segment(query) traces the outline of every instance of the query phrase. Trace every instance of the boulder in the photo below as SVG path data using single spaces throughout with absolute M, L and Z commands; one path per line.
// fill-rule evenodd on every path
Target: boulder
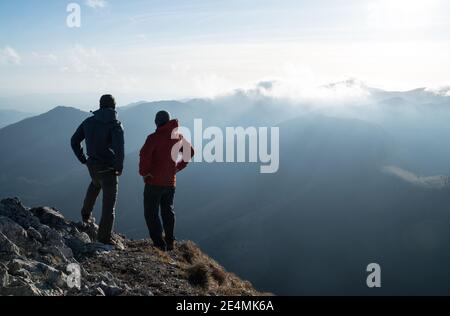
M 29 211 L 33 214 L 33 215 L 39 219 L 40 223 L 48 226 L 55 229 L 60 230 L 66 229 L 70 227 L 69 223 L 60 212 L 52 208 L 46 207 L 41 207 L 37 208 L 34 208 Z
M 29 242 L 28 235 L 24 228 L 9 218 L 8 217 L 0 216 L 0 232 L 7 237 L 10 241 L 19 246 L 23 247 L 27 247 Z
M 58 287 L 58 288 L 66 286 L 66 283 L 67 275 L 61 271 L 54 268 L 43 263 L 38 263 L 38 267 L 41 273 L 42 273 L 43 279 L 46 283 L 52 287 Z
M 37 266 L 38 262 L 31 260 L 13 259 L 8 265 L 8 272 L 12 275 L 17 275 L 18 271 L 23 270 L 25 270 L 31 272 L 35 272 L 39 269 L 38 268 Z
M 31 238 L 40 242 L 44 239 L 43 238 L 41 234 L 33 227 L 29 227 L 27 230 L 27 235 L 28 233 L 29 238 Z
M 0 202 L 0 216 L 3 216 L 9 218 L 27 230 L 30 227 L 36 227 L 40 225 L 39 219 L 33 216 L 31 212 L 23 206 L 19 199 L 15 198 L 11 199 L 5 199 Z
M 36 287 L 31 281 L 24 280 L 20 278 L 14 278 L 11 282 L 8 287 L 6 287 L 0 288 L 0 295 L 7 296 L 42 296 L 43 292 Z
M 81 223 L 81 222 L 76 224 L 76 227 L 78 230 L 87 234 L 91 240 L 96 240 L 97 238 L 98 231 L 99 227 L 96 223 L 95 225 L 95 218 L 92 218 L 92 221 L 88 223 Z
M 13 259 L 8 265 L 7 268 L 8 273 L 12 275 L 17 277 L 21 277 L 22 279 L 32 281 L 36 283 L 41 282 L 45 283 L 53 287 L 64 287 L 66 284 L 66 276 L 63 272 L 56 269 L 46 264 L 32 260 Z
M 9 240 L 7 236 L 5 236 L 0 230 L 0 257 L 4 260 L 11 260 L 11 259 L 20 257 L 20 250 L 13 242 Z

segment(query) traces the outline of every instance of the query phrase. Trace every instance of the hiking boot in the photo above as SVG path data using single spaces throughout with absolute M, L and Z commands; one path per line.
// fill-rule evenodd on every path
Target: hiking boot
M 167 251 L 173 251 L 174 249 L 174 243 L 173 242 L 168 244 L 167 245 Z
M 108 246 L 111 246 L 115 248 L 113 249 L 120 250 L 125 250 L 125 247 L 121 241 L 116 239 L 111 239 L 107 241 L 105 240 L 100 240 L 99 238 L 98 242 Z
M 88 216 L 82 215 L 82 220 L 83 224 L 88 225 L 95 223 L 95 218 L 91 215 Z
M 167 250 L 167 245 L 165 244 L 154 244 L 154 247 L 158 249 L 163 252 L 166 252 Z
M 174 250 L 175 246 L 175 241 L 173 240 L 166 240 L 166 245 L 167 251 L 171 251 Z

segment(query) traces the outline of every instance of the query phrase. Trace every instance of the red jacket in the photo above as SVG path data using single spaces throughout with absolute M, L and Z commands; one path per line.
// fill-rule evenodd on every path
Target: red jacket
M 179 127 L 178 120 L 172 120 L 163 126 L 158 128 L 155 133 L 151 134 L 147 139 L 140 152 L 140 158 L 139 171 L 141 176 L 145 177 L 145 184 L 163 186 L 176 186 L 176 173 L 184 169 L 194 155 L 194 150 L 191 144 L 180 134 L 178 134 L 177 129 Z M 172 151 L 175 155 L 184 154 L 182 158 L 172 158 Z M 185 152 L 183 148 L 187 149 Z

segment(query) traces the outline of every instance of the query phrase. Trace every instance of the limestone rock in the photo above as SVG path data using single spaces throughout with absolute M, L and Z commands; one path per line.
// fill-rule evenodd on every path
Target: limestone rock
M 57 209 L 46 207 L 27 209 L 17 198 L 0 200 L 0 295 L 13 296 L 113 296 L 132 295 L 142 296 L 165 295 L 250 295 L 259 294 L 247 283 L 230 274 L 225 273 L 219 265 L 205 255 L 192 243 L 180 243 L 175 251 L 164 253 L 156 249 L 148 240 L 132 241 L 119 234 L 113 234 L 112 241 L 114 245 L 106 245 L 96 242 L 98 227 L 94 222 L 87 224 L 69 222 Z M 216 286 L 211 289 L 207 286 L 199 287 L 189 283 L 190 266 L 201 263 L 205 266 L 204 272 L 207 283 Z M 214 283 L 214 276 L 221 275 L 220 282 Z

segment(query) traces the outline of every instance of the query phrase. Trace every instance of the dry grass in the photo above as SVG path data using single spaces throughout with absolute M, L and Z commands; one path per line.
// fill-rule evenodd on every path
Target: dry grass
M 227 273 L 224 270 L 224 269 L 216 265 L 211 263 L 210 266 L 210 273 L 213 279 L 221 286 L 225 283 L 227 277 Z
M 199 263 L 201 264 L 196 264 L 187 269 L 187 275 L 189 283 L 194 286 L 200 287 L 204 289 L 209 289 L 210 277 L 209 278 L 210 273 L 208 267 L 204 264 Z
M 178 244 L 176 255 L 181 262 L 182 263 L 178 266 L 183 269 L 190 284 L 197 287 L 202 290 L 203 295 L 210 295 L 212 292 L 214 295 L 237 296 L 271 295 L 257 292 L 250 282 L 244 281 L 235 275 L 226 271 L 223 267 L 214 260 L 203 253 L 195 243 L 189 241 L 187 242 L 183 242 Z
M 89 271 L 101 272 L 106 270 L 111 272 L 116 277 L 133 288 L 148 288 L 156 295 L 191 295 L 196 296 L 201 295 L 212 296 L 245 296 L 266 295 L 255 290 L 249 282 L 244 281 L 232 273 L 227 272 L 221 265 L 205 254 L 192 242 L 178 242 L 173 252 L 163 252 L 153 247 L 151 242 L 147 240 L 141 241 L 126 241 L 126 250 L 114 252 L 114 256 L 108 255 L 96 257 L 89 263 L 84 261 L 84 266 Z
M 193 242 L 189 241 L 179 245 L 178 249 L 181 254 L 182 258 L 188 263 L 190 264 L 194 264 L 201 256 L 202 255 L 199 249 Z

